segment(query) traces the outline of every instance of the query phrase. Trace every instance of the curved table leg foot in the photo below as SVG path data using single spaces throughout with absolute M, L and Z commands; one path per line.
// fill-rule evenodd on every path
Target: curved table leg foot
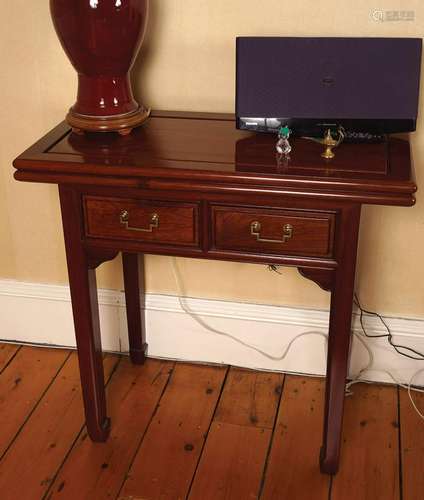
M 321 473 L 332 475 L 333 475 L 337 474 L 339 466 L 339 458 L 334 456 L 333 457 L 327 456 L 325 456 L 324 448 L 321 448 L 320 453 L 320 460 L 319 458 L 320 465 L 320 469 Z
M 136 349 L 134 348 L 130 349 L 130 358 L 132 363 L 135 364 L 140 364 L 138 365 L 144 364 L 144 363 L 146 359 L 147 348 L 147 344 L 143 344 L 143 348 L 141 349 Z
M 111 425 L 111 420 L 109 417 L 105 417 L 102 423 L 96 422 L 86 422 L 88 435 L 92 441 L 97 442 L 103 442 L 107 441 L 110 433 Z

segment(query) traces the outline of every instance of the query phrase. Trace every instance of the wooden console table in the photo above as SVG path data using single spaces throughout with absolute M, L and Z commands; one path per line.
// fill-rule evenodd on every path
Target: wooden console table
M 330 161 L 321 159 L 322 145 L 306 140 L 294 140 L 290 161 L 276 161 L 274 136 L 237 131 L 232 117 L 227 115 L 158 112 L 143 126 L 125 138 L 113 133 L 77 135 L 63 122 L 14 161 L 16 180 L 58 184 L 59 188 L 69 276 L 87 426 L 92 441 L 107 440 L 110 424 L 106 411 L 95 270 L 97 266 L 122 252 L 131 360 L 135 363 L 143 363 L 146 351 L 140 300 L 143 289 L 143 272 L 136 254 L 145 253 L 294 266 L 306 277 L 331 293 L 324 432 L 321 454 L 321 471 L 332 474 L 338 470 L 345 385 L 348 364 L 357 244 L 361 204 L 412 206 L 416 185 L 411 179 L 409 142 L 393 138 L 387 143 L 362 145 L 342 144 L 336 151 L 336 158 Z

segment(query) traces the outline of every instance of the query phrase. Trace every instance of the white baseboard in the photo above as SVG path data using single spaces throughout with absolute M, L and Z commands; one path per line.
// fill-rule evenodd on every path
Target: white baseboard
M 146 331 L 149 356 L 183 360 L 229 364 L 251 368 L 320 375 L 325 375 L 325 339 L 317 335 L 305 336 L 295 342 L 284 360 L 272 360 L 225 336 L 210 332 L 182 309 L 177 296 L 148 294 L 146 298 Z M 310 331 L 327 333 L 328 311 L 282 307 L 244 303 L 190 298 L 185 300 L 185 304 L 213 329 L 230 334 L 245 343 L 260 349 L 274 356 L 279 356 L 290 341 L 299 334 Z M 66 286 L 26 283 L 0 279 L 0 340 L 74 347 L 75 343 L 69 290 Z M 117 291 L 99 290 L 100 315 L 103 349 L 109 351 L 128 352 L 128 347 L 124 293 Z M 384 372 L 389 370 L 400 382 L 409 382 L 411 375 L 424 366 L 423 362 L 411 360 L 397 354 L 387 343 L 387 339 L 365 339 L 373 354 L 375 371 L 366 373 L 367 380 L 392 382 Z M 391 317 L 386 320 L 397 342 L 424 351 L 424 319 Z M 368 362 L 368 353 L 355 338 L 352 347 L 350 374 L 354 375 Z M 375 317 L 366 320 L 368 334 L 374 335 L 384 333 L 384 327 Z M 360 332 L 359 316 L 355 315 L 353 319 L 353 330 Z M 424 376 L 414 381 L 424 385 Z

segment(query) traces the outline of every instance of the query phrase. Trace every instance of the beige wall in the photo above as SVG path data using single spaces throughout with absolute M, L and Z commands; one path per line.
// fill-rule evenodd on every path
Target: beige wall
M 148 36 L 133 73 L 137 95 L 155 109 L 234 111 L 234 38 L 238 35 L 422 36 L 424 32 L 424 4 L 421 0 L 407 1 L 322 0 L 318 1 L 259 0 L 151 0 L 151 17 Z M 3 0 L 0 21 L 1 100 L 0 117 L 0 278 L 63 284 L 67 279 L 57 192 L 54 186 L 18 183 L 13 180 L 11 163 L 14 157 L 63 118 L 66 109 L 74 100 L 76 78 L 57 40 L 50 20 L 47 0 L 15 0 L 9 3 Z M 419 189 L 417 205 L 413 208 L 367 207 L 363 211 L 357 286 L 363 301 L 369 307 L 390 314 L 424 316 L 424 201 L 424 131 L 422 114 L 418 130 L 413 139 L 413 149 Z M 181 259 L 180 264 L 188 293 L 193 296 L 225 298 L 276 304 L 289 304 L 324 307 L 328 304 L 328 296 L 314 284 L 299 277 L 295 270 L 284 268 L 282 277 L 275 275 L 262 266 Z M 171 259 L 164 257 L 147 257 L 147 286 L 150 291 L 168 293 L 176 291 L 171 269 Z M 415 22 L 375 22 L 370 13 L 379 8 L 386 10 L 415 10 Z M 110 288 L 121 288 L 120 262 L 104 264 L 99 272 L 99 285 Z

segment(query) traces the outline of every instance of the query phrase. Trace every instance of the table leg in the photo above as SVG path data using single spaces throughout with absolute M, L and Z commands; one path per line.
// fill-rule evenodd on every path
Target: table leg
M 341 230 L 337 241 L 338 267 L 336 271 L 335 283 L 332 290 L 330 316 L 327 362 L 327 372 L 325 402 L 324 429 L 323 445 L 321 450 L 320 465 L 322 473 L 336 474 L 339 466 L 346 379 L 347 375 L 351 334 L 351 322 L 354 288 L 356 260 L 357 241 L 360 215 L 360 207 L 355 206 L 343 212 L 341 216 L 340 226 Z
M 130 355 L 131 361 L 135 364 L 144 364 L 147 347 L 145 340 L 145 328 L 144 321 L 141 310 L 141 301 L 144 302 L 144 255 L 131 254 L 123 252 L 122 255 L 126 305 Z
M 93 441 L 105 441 L 108 437 L 110 426 L 110 421 L 106 413 L 106 403 L 104 385 L 103 361 L 100 334 L 96 279 L 95 270 L 90 267 L 88 258 L 85 252 L 81 241 L 82 227 L 81 203 L 78 194 L 69 188 L 60 185 L 59 189 L 70 287 L 81 380 L 88 434 Z

